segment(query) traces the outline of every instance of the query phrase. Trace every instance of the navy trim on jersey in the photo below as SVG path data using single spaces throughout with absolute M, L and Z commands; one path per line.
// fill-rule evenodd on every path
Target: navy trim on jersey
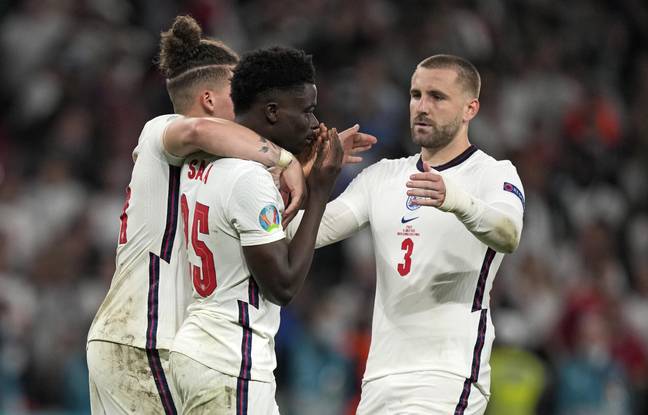
M 170 260 L 177 227 L 178 215 L 178 208 L 179 192 L 181 168 L 180 166 L 169 165 L 169 182 L 167 204 L 166 225 L 161 245 L 160 258 L 169 263 Z
M 158 302 L 159 284 L 160 258 L 156 255 L 152 253 L 149 253 L 149 285 L 147 305 L 147 321 L 146 344 L 146 350 L 152 350 L 156 349 L 156 344 L 158 320 Z
M 147 350 L 146 351 L 149 364 L 164 410 L 166 415 L 177 415 L 177 411 L 167 382 L 161 362 L 158 350 Z
M 473 301 L 472 312 L 478 311 L 482 308 L 482 304 L 483 300 L 485 287 L 488 276 L 492 262 L 496 254 L 494 250 L 489 247 L 486 252 L 482 265 L 480 272 L 478 281 Z
M 471 145 L 459 155 L 450 161 L 438 166 L 431 166 L 431 168 L 437 171 L 441 171 L 458 165 L 462 163 L 468 159 L 471 155 L 475 153 L 478 149 L 475 145 Z M 423 166 L 423 162 L 421 156 L 420 156 L 417 162 L 416 166 L 419 171 L 424 172 Z
M 480 318 L 477 336 L 473 352 L 470 377 L 465 380 L 463 389 L 454 412 L 455 415 L 463 415 L 468 405 L 468 399 L 470 395 L 472 384 L 476 383 L 478 379 L 481 362 L 481 354 L 485 343 L 487 324 L 488 309 L 482 309 L 485 287 L 492 262 L 496 254 L 494 250 L 489 247 L 485 254 L 475 292 L 472 309 L 472 312 L 480 311 Z
M 173 401 L 156 346 L 158 321 L 158 307 L 159 287 L 160 265 L 160 258 L 153 253 L 149 253 L 149 287 L 147 299 L 147 321 L 146 344 L 146 351 L 150 367 L 164 410 L 167 415 L 177 415 Z
M 248 303 L 238 300 L 239 310 L 239 323 L 241 324 L 243 331 L 241 347 L 242 358 L 240 371 L 237 384 L 237 415 L 247 415 L 248 399 L 248 391 L 250 375 L 252 363 L 252 331 L 249 326 L 249 316 Z
M 236 413 L 236 415 L 247 415 L 248 411 L 248 398 L 249 380 L 247 379 L 238 378 L 237 385 Z
M 256 282 L 252 276 L 250 276 L 249 279 L 249 304 L 258 309 L 259 307 L 259 290 L 258 286 Z
M 482 308 L 479 323 L 477 339 L 474 348 L 471 369 L 471 376 L 465 380 L 463 389 L 454 412 L 455 415 L 463 415 L 468 405 L 468 401 L 472 385 L 478 381 L 479 372 L 481 361 L 481 355 L 485 341 L 487 325 L 487 316 L 488 310 Z
M 462 415 L 467 407 L 468 403 L 468 399 L 470 394 L 472 383 L 470 378 L 467 378 L 464 383 L 463 389 L 458 403 L 455 409 L 455 415 Z

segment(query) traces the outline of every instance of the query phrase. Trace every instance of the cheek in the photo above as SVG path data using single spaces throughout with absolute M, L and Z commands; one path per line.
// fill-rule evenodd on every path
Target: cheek
M 299 117 L 295 117 L 295 129 L 302 133 L 310 129 L 310 118 L 306 115 L 301 114 Z

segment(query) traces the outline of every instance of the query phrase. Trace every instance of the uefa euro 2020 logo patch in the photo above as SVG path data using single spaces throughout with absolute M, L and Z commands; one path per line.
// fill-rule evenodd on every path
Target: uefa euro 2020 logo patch
M 274 205 L 267 205 L 260 211 L 259 216 L 259 223 L 263 229 L 267 232 L 271 232 L 280 227 L 281 221 L 281 216 L 277 209 Z
M 422 206 L 412 203 L 416 200 L 416 196 L 408 196 L 407 200 L 406 201 L 406 205 L 407 209 L 412 211 L 420 208 Z

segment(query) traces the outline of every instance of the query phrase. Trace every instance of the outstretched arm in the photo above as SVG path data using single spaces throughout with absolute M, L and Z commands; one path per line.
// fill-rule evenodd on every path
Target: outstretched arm
M 327 204 L 317 233 L 317 237 L 315 247 L 320 248 L 343 240 L 351 236 L 366 226 L 368 222 L 361 223 L 348 205 L 339 199 L 335 199 Z M 289 241 L 293 238 L 305 212 L 299 211 L 295 219 L 285 229 L 286 237 Z
M 424 163 L 424 172 L 412 175 L 407 185 L 410 189 L 406 194 L 418 197 L 414 203 L 425 206 L 432 206 L 444 211 L 453 213 L 466 227 L 479 240 L 498 252 L 511 253 L 516 249 L 519 243 L 522 226 L 522 216 L 519 210 L 512 208 L 508 203 L 487 203 L 469 194 L 450 179 L 441 175 L 435 171 L 431 171 L 429 165 Z

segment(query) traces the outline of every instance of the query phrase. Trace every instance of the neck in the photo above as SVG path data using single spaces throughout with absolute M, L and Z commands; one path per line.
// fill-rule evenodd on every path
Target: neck
M 471 145 L 466 134 L 458 134 L 447 146 L 440 148 L 432 148 L 422 147 L 421 152 L 421 158 L 431 166 L 439 166 L 452 160 L 468 149 Z
M 177 111 L 177 113 L 186 117 L 218 117 L 218 115 L 210 114 L 201 107 L 199 106 L 195 106 L 185 111 Z
M 269 127 L 265 120 L 260 120 L 259 117 L 255 117 L 253 114 L 247 113 L 242 114 L 237 114 L 235 118 L 235 122 L 255 132 L 265 138 L 270 140 L 274 142 L 271 132 L 269 131 Z

